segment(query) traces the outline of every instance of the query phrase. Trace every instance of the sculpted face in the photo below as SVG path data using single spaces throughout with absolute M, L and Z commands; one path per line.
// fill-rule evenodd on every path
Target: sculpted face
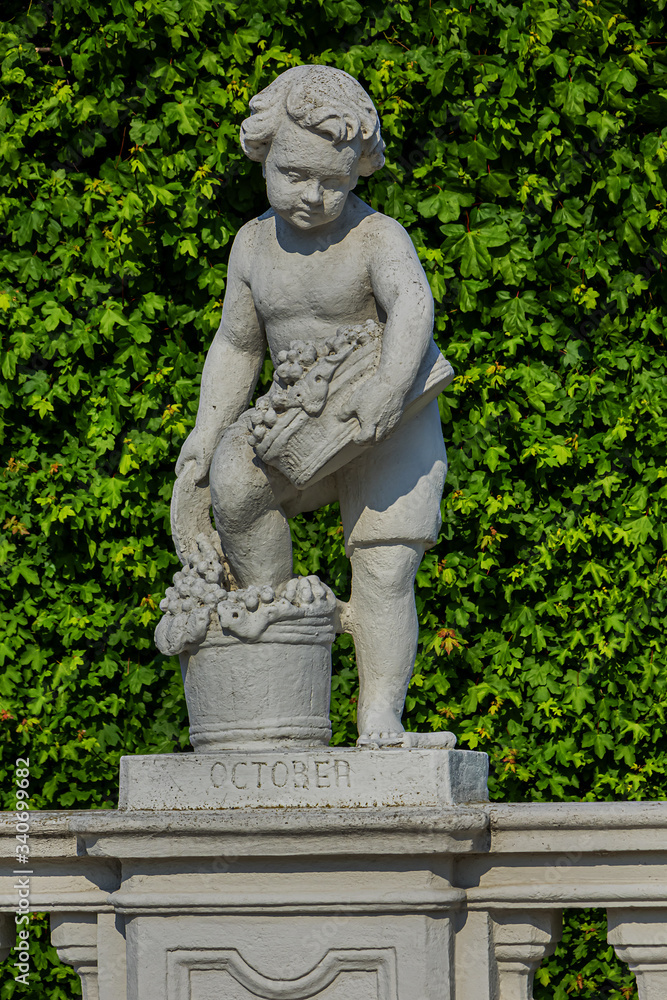
M 300 126 L 286 118 L 273 139 L 265 164 L 265 174 L 269 201 L 275 212 L 291 225 L 300 230 L 310 230 L 335 221 L 343 210 L 348 195 L 355 186 L 359 177 L 358 164 L 361 147 L 360 138 L 335 145 L 331 139 Z

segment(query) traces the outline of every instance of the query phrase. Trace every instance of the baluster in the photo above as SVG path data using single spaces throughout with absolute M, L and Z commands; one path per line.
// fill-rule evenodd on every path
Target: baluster
M 51 940 L 61 961 L 65 964 L 72 966 L 81 979 L 83 1000 L 99 1000 L 97 954 L 97 913 L 52 913 L 51 918 Z
M 532 1000 L 534 974 L 543 959 L 552 953 L 561 935 L 561 914 L 558 910 L 496 910 L 492 911 L 493 925 L 493 940 L 498 976 L 498 1000 Z
M 636 977 L 638 990 L 639 1000 L 664 1000 L 667 996 L 667 908 L 615 908 L 608 910 L 608 941 L 614 948 L 619 958 L 627 964 Z

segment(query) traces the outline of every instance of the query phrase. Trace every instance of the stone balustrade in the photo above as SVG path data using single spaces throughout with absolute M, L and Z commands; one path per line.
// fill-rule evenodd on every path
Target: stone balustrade
M 79 972 L 86 1000 L 214 1000 L 260 997 L 269 1000 L 315 997 L 330 1000 L 528 1000 L 535 971 L 559 940 L 562 910 L 592 906 L 608 910 L 608 940 L 637 977 L 640 1000 L 663 1000 L 667 995 L 667 803 L 488 804 L 338 808 L 238 808 L 211 810 L 134 810 L 32 813 L 31 821 L 30 909 L 51 913 L 52 939 L 60 957 Z M 4 957 L 14 945 L 16 897 L 14 814 L 0 814 L 0 948 Z

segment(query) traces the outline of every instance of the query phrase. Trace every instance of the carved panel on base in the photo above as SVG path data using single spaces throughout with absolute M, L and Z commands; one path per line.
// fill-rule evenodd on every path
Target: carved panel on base
M 138 916 L 128 920 L 128 1000 L 330 1000 L 451 1000 L 451 924 L 446 916 L 374 914 L 370 903 L 353 914 L 336 913 L 224 917 L 211 915 Z
M 249 1000 L 254 997 L 263 1000 L 398 1000 L 396 982 L 396 956 L 394 948 L 376 949 L 332 949 L 311 969 L 295 979 L 276 979 L 264 975 L 243 959 L 237 949 L 220 949 L 189 952 L 177 950 L 170 953 L 168 963 L 169 1000 Z

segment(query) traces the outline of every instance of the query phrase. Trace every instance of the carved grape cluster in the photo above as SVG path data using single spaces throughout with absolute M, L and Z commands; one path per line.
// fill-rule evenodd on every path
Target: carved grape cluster
M 208 606 L 212 607 L 227 596 L 227 590 L 220 584 L 225 575 L 225 568 L 222 560 L 211 540 L 203 533 L 196 538 L 199 552 L 193 554 L 183 569 L 175 573 L 173 579 L 174 586 L 169 588 L 160 605 L 161 610 L 175 615 L 194 611 L 197 607 Z
M 236 591 L 227 595 L 227 600 L 220 602 L 216 608 L 221 627 L 230 633 L 250 641 L 256 641 L 273 624 L 322 619 L 332 619 L 337 603 L 332 591 L 315 576 L 291 578 L 285 586 L 275 591 L 269 586 L 248 588 L 242 591 Z
M 232 603 L 242 604 L 248 611 L 256 611 L 261 604 L 268 605 L 278 598 L 283 598 L 296 607 L 301 607 L 309 605 L 318 600 L 325 600 L 327 596 L 327 589 L 315 575 L 306 577 L 297 577 L 290 579 L 285 586 L 276 591 L 269 584 L 258 587 L 252 585 L 243 590 L 224 592 L 220 600 L 226 600 Z
M 310 413 L 318 413 L 318 396 L 324 404 L 329 381 L 335 369 L 355 347 L 365 344 L 381 332 L 381 327 L 371 319 L 364 323 L 339 327 L 334 337 L 319 344 L 297 340 L 291 342 L 289 350 L 278 352 L 272 385 L 268 394 L 259 398 L 248 414 L 250 439 L 253 446 L 262 441 L 267 431 L 275 425 L 280 414 L 296 406 L 301 406 Z M 307 385 L 310 376 L 316 376 L 319 368 L 320 372 L 315 381 L 322 383 L 320 392 L 315 385 Z M 309 407 L 308 401 L 312 401 L 313 409 Z
M 327 589 L 322 583 L 317 576 L 312 575 L 305 577 L 299 577 L 290 579 L 286 585 L 281 595 L 292 604 L 302 607 L 305 605 L 309 605 L 318 600 L 326 600 L 327 596 Z
M 197 548 L 183 568 L 174 574 L 172 587 L 168 589 L 159 607 L 165 613 L 156 629 L 156 642 L 160 650 L 167 655 L 174 655 L 204 642 L 211 624 L 218 619 L 223 629 L 228 628 L 255 640 L 273 621 L 285 616 L 317 614 L 320 608 L 329 609 L 333 595 L 315 576 L 292 578 L 277 593 L 271 585 L 250 586 L 242 590 L 227 590 L 224 583 L 229 581 L 227 564 L 214 543 L 218 536 L 214 534 L 209 537 L 202 533 L 196 537 Z
M 319 351 L 315 344 L 297 340 L 291 342 L 289 351 L 279 351 L 276 359 L 277 363 L 274 376 L 281 380 L 288 385 L 295 384 L 314 363 L 321 357 L 331 353 L 332 345 L 328 342 L 320 346 Z

